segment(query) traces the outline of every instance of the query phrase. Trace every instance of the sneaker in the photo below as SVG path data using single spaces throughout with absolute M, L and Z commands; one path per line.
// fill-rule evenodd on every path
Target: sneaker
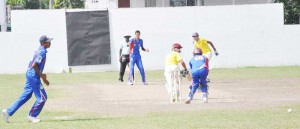
M 122 82 L 123 82 L 123 78 L 119 78 L 119 81 Z
M 186 104 L 190 104 L 191 100 L 189 99 L 185 101 Z
M 211 82 L 210 81 L 210 79 L 208 78 L 206 78 L 207 83 Z
M 133 83 L 132 82 L 128 82 L 128 85 L 133 85 Z
M 41 120 L 35 117 L 29 116 L 28 115 L 28 120 L 33 123 L 37 123 L 41 121 Z
M 6 109 L 4 109 L 3 111 L 2 109 L 3 119 L 7 122 L 5 123 L 9 123 L 9 116 L 10 118 L 9 114 L 8 114 Z
M 202 99 L 203 103 L 208 103 L 208 98 L 207 94 L 203 94 Z
M 143 82 L 143 85 L 148 85 L 148 83 L 147 82 Z

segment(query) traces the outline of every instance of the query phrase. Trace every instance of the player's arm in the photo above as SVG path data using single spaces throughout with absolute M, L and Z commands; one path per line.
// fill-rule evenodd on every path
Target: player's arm
M 143 46 L 143 43 L 141 43 L 141 47 L 143 51 L 148 52 L 149 52 L 149 49 L 145 49 Z
M 122 48 L 120 48 L 119 53 L 119 61 L 121 62 L 122 55 L 121 54 L 122 52 Z
M 187 70 L 187 68 L 185 63 L 181 58 L 180 62 L 183 67 L 186 72 Z
M 219 54 L 216 49 L 215 47 L 211 41 L 207 41 L 208 44 L 212 47 L 214 51 L 216 56 L 220 55 Z
M 33 68 L 37 74 L 41 77 L 44 83 L 48 86 L 49 84 L 49 80 L 48 82 L 46 74 L 41 73 L 39 68 L 38 67 L 38 66 L 35 62 L 33 65 Z

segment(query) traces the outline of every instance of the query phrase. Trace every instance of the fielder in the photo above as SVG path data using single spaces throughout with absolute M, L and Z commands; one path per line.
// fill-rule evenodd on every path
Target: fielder
M 138 29 L 135 33 L 135 38 L 131 39 L 130 44 L 129 42 L 130 50 L 130 69 L 128 81 L 129 81 L 128 83 L 129 85 L 133 85 L 134 73 L 134 65 L 136 64 L 140 72 L 142 79 L 142 81 L 144 85 L 148 85 L 148 83 L 146 81 L 145 74 L 144 70 L 140 53 L 140 47 L 143 51 L 148 52 L 149 52 L 149 49 L 145 49 L 143 45 L 143 41 L 144 40 L 140 39 L 140 32 Z
M 165 65 L 165 70 L 164 74 L 167 81 L 166 87 L 168 92 L 170 96 L 170 101 L 173 102 L 177 99 L 180 95 L 179 89 L 180 87 L 179 73 L 180 69 L 179 70 L 178 63 L 180 63 L 183 67 L 185 72 L 187 73 L 187 69 L 185 64 L 179 53 L 182 51 L 180 49 L 183 47 L 178 43 L 174 43 L 172 46 L 172 52 L 171 52 L 166 56 Z M 174 99 L 175 97 L 176 99 Z
M 26 73 L 26 83 L 24 87 L 24 91 L 15 103 L 12 104 L 9 108 L 2 110 L 3 117 L 6 122 L 9 123 L 9 118 L 24 104 L 30 99 L 33 93 L 34 93 L 35 97 L 36 97 L 36 101 L 29 113 L 28 117 L 29 121 L 33 122 L 34 123 L 39 122 L 41 121 L 37 117 L 40 113 L 42 110 L 45 103 L 47 99 L 47 95 L 44 89 L 40 79 L 42 79 L 45 85 L 48 86 L 50 84 L 47 78 L 46 74 L 42 73 L 46 62 L 46 57 L 47 51 L 46 49 L 50 48 L 52 38 L 48 38 L 48 37 L 44 35 L 45 36 L 41 36 L 39 40 L 41 45 L 38 49 L 34 54 L 33 58 L 30 62 Z
M 209 62 L 212 58 L 212 54 L 213 55 L 212 51 L 209 46 L 209 45 L 213 48 L 214 52 L 214 53 L 217 57 L 219 54 L 216 49 L 213 43 L 212 42 L 207 40 L 203 38 L 199 38 L 199 34 L 196 32 L 195 31 L 192 35 L 192 36 L 194 40 L 193 45 L 194 43 L 194 48 L 198 48 L 202 50 L 204 56 L 208 58 Z M 208 78 L 207 76 L 207 81 L 210 82 L 209 76 Z
M 129 56 L 129 47 L 128 42 L 129 44 L 129 38 L 132 37 L 128 34 L 126 34 L 124 35 L 125 41 L 121 43 L 121 45 L 119 53 L 120 70 L 119 77 L 119 81 L 123 82 L 123 78 L 127 64 L 129 67 L 129 61 L 130 63 Z
M 195 93 L 199 87 L 199 83 L 200 84 L 200 88 L 202 92 L 202 97 L 203 103 L 207 103 L 208 101 L 208 88 L 206 79 L 209 71 L 209 67 L 208 65 L 209 61 L 208 58 L 202 55 L 202 50 L 198 48 L 195 48 L 193 52 L 193 56 L 194 55 L 191 59 L 189 63 L 191 70 L 193 82 L 192 86 L 190 88 L 190 93 L 188 94 L 188 98 L 185 103 L 188 104 L 191 102 Z

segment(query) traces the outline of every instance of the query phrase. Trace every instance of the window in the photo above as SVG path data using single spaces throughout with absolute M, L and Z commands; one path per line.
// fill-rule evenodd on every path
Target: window
M 121 8 L 130 8 L 130 0 L 118 0 L 118 7 Z
M 171 7 L 182 6 L 196 6 L 197 4 L 197 0 L 170 0 L 170 5 Z
M 145 0 L 145 7 L 156 7 L 156 0 Z

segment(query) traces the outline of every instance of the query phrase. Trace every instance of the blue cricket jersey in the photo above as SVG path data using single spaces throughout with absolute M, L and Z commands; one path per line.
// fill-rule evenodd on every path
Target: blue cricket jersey
M 208 72 L 208 66 L 209 68 L 208 64 L 208 60 L 205 56 L 201 55 L 195 55 L 195 56 L 191 58 L 189 63 L 192 73 L 193 73 L 203 68 L 205 68 Z
M 143 48 L 143 40 L 141 39 L 136 40 L 134 37 L 132 40 L 131 38 L 130 45 L 130 53 L 132 58 L 139 59 L 141 58 L 139 49 L 142 48 Z
M 44 46 L 40 46 L 37 51 L 35 51 L 33 58 L 30 62 L 28 66 L 27 72 L 26 75 L 28 76 L 37 77 L 35 78 L 40 78 L 38 74 L 35 71 L 33 67 L 34 64 L 37 64 L 38 67 L 41 73 L 42 73 L 45 65 L 46 59 L 46 55 L 47 51 L 45 47 Z

